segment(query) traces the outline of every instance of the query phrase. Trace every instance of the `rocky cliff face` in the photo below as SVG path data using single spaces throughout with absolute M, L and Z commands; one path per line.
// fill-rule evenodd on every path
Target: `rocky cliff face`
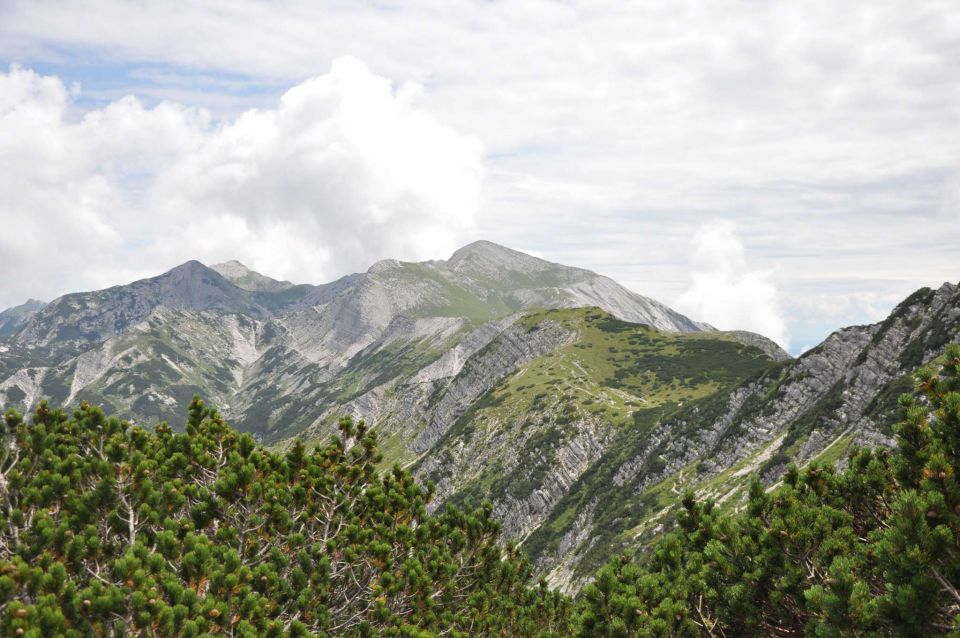
M 912 389 L 912 374 L 921 364 L 940 354 L 947 343 L 960 341 L 960 286 L 945 284 L 936 290 L 922 289 L 901 303 L 882 324 L 844 328 L 796 360 L 780 362 L 729 390 L 692 402 L 670 415 L 658 415 L 643 436 L 626 436 L 612 443 L 598 462 L 598 471 L 572 488 L 544 524 L 545 531 L 530 538 L 535 557 L 550 583 L 574 591 L 612 551 L 647 541 L 668 523 L 663 512 L 687 489 L 732 504 L 742 496 L 752 474 L 758 473 L 766 483 L 776 482 L 788 463 L 841 462 L 852 445 L 892 445 L 890 425 L 896 418 L 896 397 Z

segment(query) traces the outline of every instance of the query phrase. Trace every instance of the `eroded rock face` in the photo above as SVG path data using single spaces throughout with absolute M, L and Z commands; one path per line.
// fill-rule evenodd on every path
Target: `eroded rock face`
M 575 483 L 602 454 L 613 437 L 608 425 L 597 419 L 587 419 L 575 422 L 573 434 L 566 437 L 551 459 L 540 457 L 539 462 L 548 464 L 538 485 L 524 498 L 516 498 L 509 494 L 498 495 L 494 501 L 494 513 L 503 521 L 505 536 L 516 539 L 524 539 L 543 524 L 547 517 Z M 527 459 L 511 458 L 510 450 L 504 450 L 504 456 L 514 472 L 522 472 Z
M 691 442 L 697 453 L 703 455 L 705 466 L 714 471 L 730 466 L 807 418 L 808 437 L 799 452 L 791 455 L 792 460 L 803 462 L 813 457 L 840 434 L 846 433 L 875 442 L 887 441 L 878 431 L 877 413 L 869 409 L 891 382 L 911 373 L 923 362 L 941 353 L 946 344 L 957 340 L 960 333 L 960 293 L 955 285 L 945 283 L 940 289 L 916 296 L 902 303 L 884 323 L 846 328 L 832 334 L 824 342 L 784 368 L 778 378 L 749 383 L 733 392 L 721 417 L 701 425 Z M 735 429 L 737 436 L 722 439 L 721 435 Z M 665 431 L 676 424 L 667 423 L 660 429 Z M 743 407 L 752 400 L 749 411 Z
M 896 418 L 894 406 L 898 393 L 911 390 L 910 374 L 922 363 L 942 353 L 947 343 L 960 341 L 960 287 L 946 283 L 937 290 L 924 289 L 906 299 L 883 323 L 841 329 L 803 356 L 742 385 L 725 396 L 693 406 L 671 418 L 660 421 L 629 455 L 607 453 L 600 463 L 611 463 L 609 482 L 624 495 L 622 500 L 639 503 L 654 490 L 669 484 L 675 496 L 687 489 L 721 500 L 742 496 L 746 478 L 756 471 L 767 484 L 778 480 L 788 462 L 804 463 L 820 457 L 843 460 L 841 451 L 851 445 L 893 445 L 889 424 Z M 568 591 L 577 591 L 590 575 L 583 565 L 595 566 L 587 557 L 605 522 L 603 504 L 593 499 L 564 530 L 556 551 L 535 557 L 549 583 Z M 657 532 L 665 521 L 654 507 L 632 533 L 608 540 L 610 552 Z
M 431 411 L 428 425 L 412 442 L 411 447 L 414 452 L 421 453 L 431 448 L 470 407 L 499 381 L 533 358 L 547 353 L 571 341 L 575 335 L 557 324 L 548 321 L 531 330 L 515 325 L 508 328 L 482 350 L 470 357 L 455 377 L 441 392 L 435 408 Z

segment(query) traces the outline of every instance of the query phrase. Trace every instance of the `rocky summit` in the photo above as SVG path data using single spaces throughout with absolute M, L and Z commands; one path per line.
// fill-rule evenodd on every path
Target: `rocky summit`
M 32 302 L 0 313 L 0 405 L 30 410 L 42 399 L 74 406 L 85 400 L 148 426 L 163 420 L 178 428 L 185 407 L 196 393 L 220 408 L 232 425 L 281 450 L 297 438 L 325 442 L 343 414 L 361 418 L 377 431 L 386 464 L 402 464 L 436 487 L 432 508 L 489 499 L 507 537 L 520 543 L 549 584 L 575 592 L 613 552 L 650 541 L 668 526 L 678 495 L 688 489 L 732 506 L 740 500 L 752 473 L 774 484 L 789 462 L 842 461 L 849 446 L 890 444 L 889 415 L 914 370 L 960 335 L 960 290 L 951 284 L 911 295 L 883 323 L 842 329 L 797 360 L 755 333 L 718 331 L 590 271 L 552 263 L 488 242 L 475 242 L 445 260 L 416 263 L 387 260 L 328 284 L 313 285 L 276 281 L 233 261 L 208 267 L 193 260 L 159 276 L 99 291 L 68 294 L 47 304 Z

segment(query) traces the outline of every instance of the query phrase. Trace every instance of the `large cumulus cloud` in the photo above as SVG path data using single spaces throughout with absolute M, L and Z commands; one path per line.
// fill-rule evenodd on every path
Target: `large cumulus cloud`
M 738 329 L 754 331 L 770 338 L 786 349 L 790 347 L 790 338 L 771 270 L 749 268 L 745 246 L 736 232 L 734 224 L 728 220 L 715 220 L 702 225 L 692 238 L 693 250 L 691 257 L 691 282 L 689 287 L 676 301 L 677 308 L 695 317 L 706 317 L 719 328 L 726 330 Z
M 235 257 L 272 275 L 300 281 L 322 281 L 366 266 L 381 256 L 422 259 L 444 256 L 463 241 L 479 206 L 483 169 L 481 144 L 443 124 L 423 105 L 422 89 L 412 84 L 396 88 L 355 59 L 336 59 L 328 74 L 306 80 L 287 91 L 272 108 L 248 111 L 230 121 L 215 121 L 205 110 L 164 102 L 149 109 L 133 96 L 81 113 L 75 104 L 79 89 L 15 66 L 0 76 L 0 208 L 6 229 L 0 234 L 1 306 L 29 296 L 50 297 L 72 289 L 116 283 L 156 272 L 193 257 L 210 263 Z

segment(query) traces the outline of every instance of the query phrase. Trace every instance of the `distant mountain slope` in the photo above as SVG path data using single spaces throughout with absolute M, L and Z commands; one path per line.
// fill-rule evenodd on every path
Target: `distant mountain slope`
M 31 299 L 23 304 L 5 310 L 0 313 L 0 341 L 4 340 L 21 329 L 28 322 L 30 318 L 44 307 L 47 303 Z
M 266 319 L 271 313 L 251 298 L 250 294 L 235 286 L 216 272 L 196 261 L 190 261 L 162 275 L 99 291 L 69 294 L 56 299 L 34 315 L 19 332 L 9 338 L 19 345 L 29 348 L 38 360 L 47 363 L 61 362 L 65 357 L 76 355 L 132 327 L 145 319 L 157 308 L 196 311 L 209 310 L 224 314 L 233 313 Z
M 421 263 L 382 261 L 366 272 L 317 286 L 275 281 L 234 261 L 207 267 L 193 260 L 159 276 L 99 291 L 68 294 L 44 306 L 30 304 L 0 314 L 4 351 L 0 357 L 0 401 L 25 407 L 43 395 L 71 401 L 82 393 L 141 419 L 174 418 L 178 397 L 195 390 L 218 402 L 240 426 L 272 439 L 295 435 L 341 404 L 386 381 L 385 373 L 414 373 L 466 339 L 466 344 L 495 334 L 483 326 L 529 309 L 595 304 L 623 318 L 670 330 L 695 331 L 705 327 L 590 271 L 555 264 L 487 242 L 475 242 L 455 252 L 449 260 Z M 283 413 L 284 432 L 273 431 Z

